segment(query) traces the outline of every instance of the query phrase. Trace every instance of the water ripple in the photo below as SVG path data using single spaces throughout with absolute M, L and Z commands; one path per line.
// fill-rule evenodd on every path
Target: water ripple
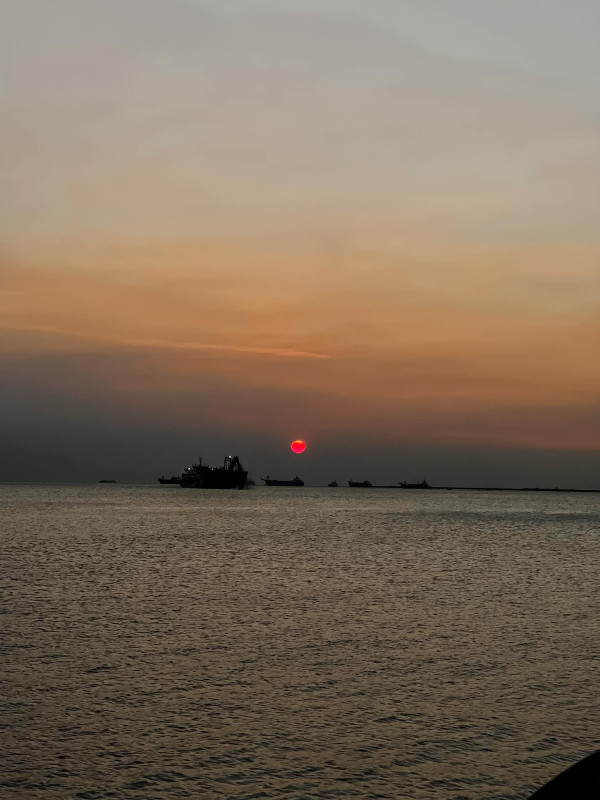
M 12 799 L 167 800 L 178 798 L 325 800 L 384 798 L 418 800 L 522 800 L 547 779 L 596 747 L 598 642 L 600 501 L 596 496 L 459 493 L 359 493 L 348 490 L 259 490 L 235 493 L 168 491 L 153 487 L 21 487 L 1 487 L 3 589 L 3 662 L 5 695 L 2 700 L 3 770 L 0 774 L 0 796 Z

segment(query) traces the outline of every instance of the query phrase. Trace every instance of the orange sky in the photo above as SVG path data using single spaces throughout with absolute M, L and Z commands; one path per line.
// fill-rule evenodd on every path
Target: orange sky
M 152 405 L 154 392 L 185 408 L 188 397 L 177 398 L 177 389 L 206 375 L 226 376 L 242 397 L 245 388 L 309 391 L 320 397 L 317 415 L 309 410 L 294 423 L 307 429 L 352 429 L 360 419 L 367 430 L 389 429 L 390 417 L 419 418 L 422 427 L 406 430 L 398 419 L 390 433 L 405 436 L 554 447 L 599 448 L 598 429 L 586 429 L 585 416 L 598 400 L 597 354 L 600 324 L 595 305 L 580 287 L 593 282 L 594 248 L 532 249 L 500 251 L 416 248 L 424 267 L 417 266 L 415 251 L 364 249 L 346 253 L 344 271 L 327 269 L 328 254 L 306 251 L 264 250 L 257 244 L 191 243 L 123 248 L 122 254 L 94 254 L 88 270 L 86 249 L 68 254 L 78 267 L 51 264 L 31 266 L 25 261 L 5 272 L 2 324 L 7 352 L 35 354 L 119 353 L 135 365 L 137 357 L 152 359 L 153 372 L 146 404 Z M 474 417 L 472 430 L 456 429 L 454 419 L 461 408 Z M 559 269 L 567 258 L 576 292 Z M 271 421 L 258 416 L 253 423 L 264 429 Z M 344 412 L 331 414 L 342 402 Z M 365 408 L 379 410 L 364 417 Z M 581 425 L 573 422 L 582 413 Z
M 489 464 L 497 448 L 594 453 L 600 449 L 600 294 L 598 86 L 578 78 L 525 70 L 520 63 L 462 59 L 458 53 L 433 53 L 378 21 L 342 13 L 245 7 L 228 13 L 180 2 L 187 17 L 157 40 L 156 3 L 136 27 L 125 17 L 114 32 L 110 10 L 92 13 L 60 0 L 69 12 L 67 33 L 39 6 L 39 17 L 13 9 L 4 154 L 7 190 L 1 223 L 0 344 L 14 381 L 7 390 L 8 417 L 19 428 L 18 400 L 30 385 L 54 398 L 52 408 L 78 403 L 91 409 L 90 386 L 102 385 L 104 425 L 116 411 L 156 426 L 168 410 L 183 422 L 194 418 L 199 401 L 207 418 L 227 430 L 343 442 L 354 431 L 363 442 L 489 448 Z M 192 24 L 205 48 L 188 47 L 185 31 Z M 114 50 L 110 63 L 97 61 L 109 41 Z M 66 33 L 81 44 L 74 50 L 60 47 Z M 39 40 L 36 24 L 44 22 L 46 36 Z

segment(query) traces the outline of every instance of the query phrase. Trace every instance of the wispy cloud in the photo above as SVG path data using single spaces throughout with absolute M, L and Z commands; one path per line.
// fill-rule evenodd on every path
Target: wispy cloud
M 224 344 L 217 344 L 186 342 L 175 342 L 152 339 L 135 339 L 123 342 L 122 344 L 143 347 L 191 350 L 209 350 L 255 354 L 288 358 L 331 360 L 333 356 L 326 354 L 296 350 L 291 348 L 279 348 L 253 347 Z
M 329 354 L 299 350 L 293 348 L 275 347 L 241 346 L 233 344 L 204 343 L 200 342 L 184 342 L 155 339 L 119 339 L 112 337 L 104 337 L 47 324 L 27 324 L 11 325 L 4 323 L 0 323 L 0 330 L 8 330 L 16 334 L 23 333 L 34 333 L 47 334 L 111 346 L 121 349 L 129 347 L 167 350 L 204 351 L 218 351 L 234 353 L 242 353 L 287 358 L 330 360 L 334 357 Z

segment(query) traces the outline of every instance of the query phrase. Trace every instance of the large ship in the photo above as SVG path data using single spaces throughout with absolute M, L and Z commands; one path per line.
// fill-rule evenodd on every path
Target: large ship
M 422 482 L 416 483 L 407 483 L 406 481 L 400 482 L 399 487 L 405 489 L 430 489 L 433 487 L 425 480 L 420 481 Z
M 201 458 L 193 465 L 184 469 L 180 477 L 174 476 L 170 478 L 161 477 L 157 480 L 162 484 L 178 484 L 182 487 L 187 488 L 222 489 L 244 489 L 248 480 L 248 473 L 243 467 L 238 456 L 226 456 L 223 466 L 213 467 L 203 463 Z
M 372 483 L 370 481 L 366 480 L 360 482 L 352 480 L 349 480 L 348 483 L 349 487 L 354 488 L 368 488 L 372 487 Z
M 285 480 L 271 479 L 268 475 L 266 478 L 262 478 L 266 486 L 287 486 L 300 487 L 304 486 L 304 481 L 296 475 L 293 480 Z

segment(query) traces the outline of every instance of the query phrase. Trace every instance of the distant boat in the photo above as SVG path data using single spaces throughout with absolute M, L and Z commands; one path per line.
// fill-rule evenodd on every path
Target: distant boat
M 372 487 L 372 483 L 370 481 L 366 480 L 361 482 L 350 480 L 348 482 L 349 487 L 354 488 L 367 488 Z
M 266 486 L 287 486 L 300 487 L 304 486 L 303 480 L 296 475 L 293 480 L 285 480 L 271 479 L 268 475 L 266 478 L 262 478 Z
M 172 476 L 168 478 L 162 476 L 157 480 L 161 484 L 177 484 L 185 488 L 224 489 L 245 488 L 248 474 L 244 469 L 237 456 L 225 456 L 223 467 L 212 467 L 202 463 L 202 458 L 199 458 L 198 462 L 189 467 L 185 468 L 180 476 Z
M 180 479 L 180 485 L 185 488 L 224 489 L 245 488 L 247 482 L 248 474 L 243 468 L 238 456 L 226 456 L 222 467 L 211 467 L 203 464 L 200 457 L 197 464 L 184 469 Z
M 99 480 L 99 483 L 104 484 L 116 484 L 117 482 L 117 480 L 113 479 L 103 479 Z
M 333 481 L 328 484 L 328 487 L 335 488 L 339 487 L 337 481 Z
M 418 483 L 408 483 L 405 481 L 399 483 L 400 488 L 409 489 L 430 489 L 433 487 L 425 480 Z

